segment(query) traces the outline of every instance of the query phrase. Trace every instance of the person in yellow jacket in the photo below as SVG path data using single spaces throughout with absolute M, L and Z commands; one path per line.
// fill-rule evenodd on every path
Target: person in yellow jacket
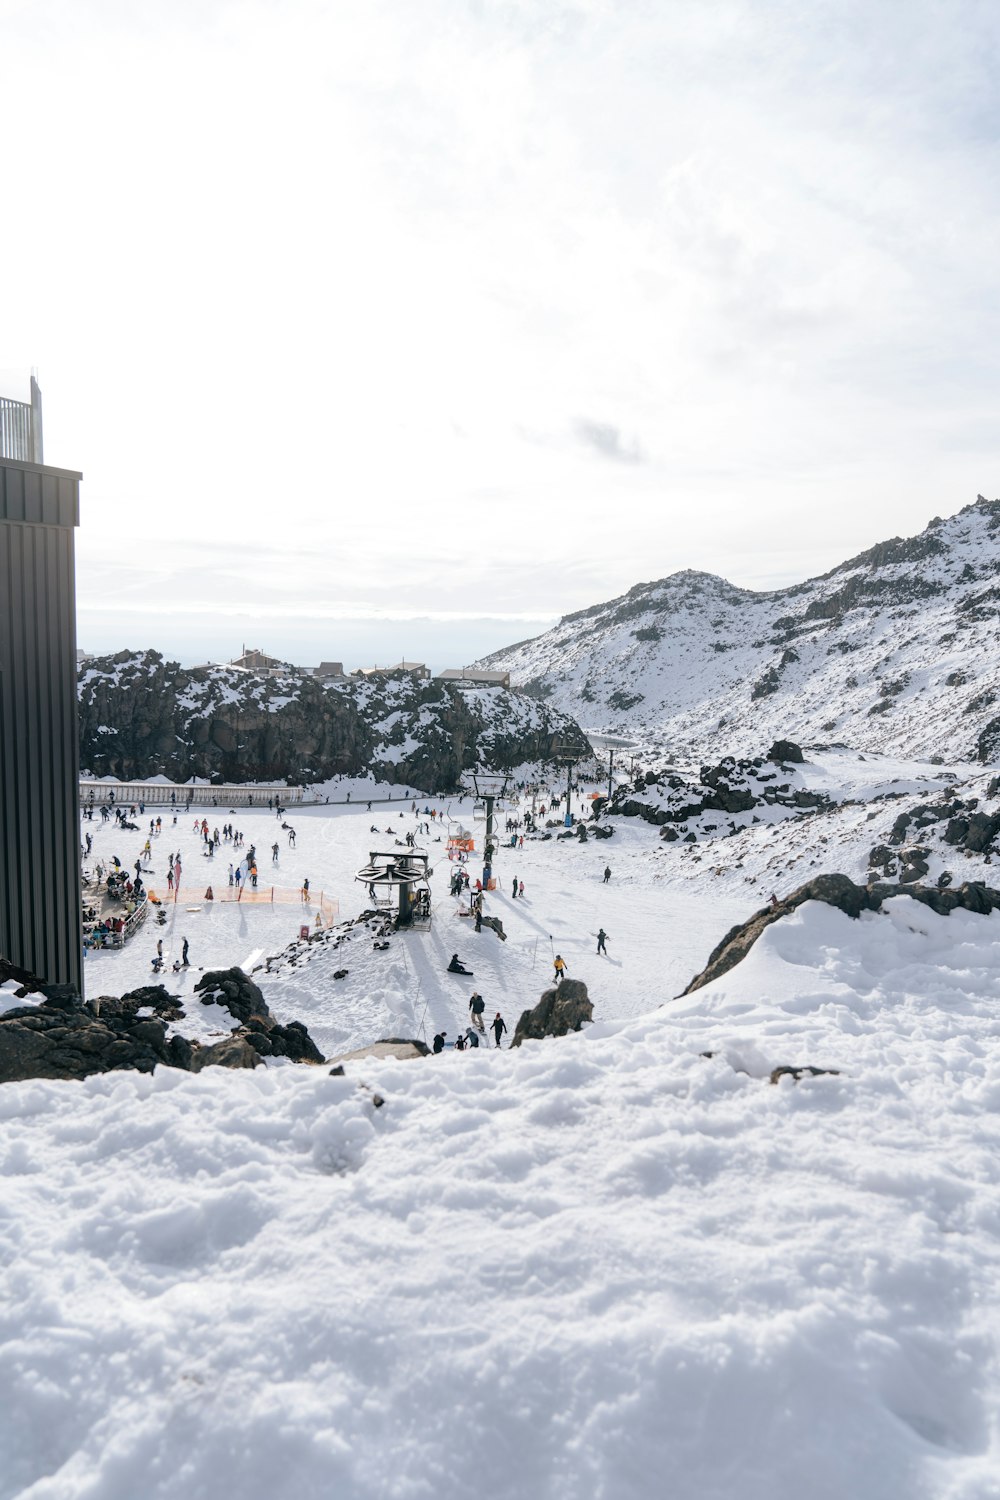
M 556 954 L 554 961 L 554 976 L 556 983 L 561 982 L 567 971 L 567 967 L 560 954 Z

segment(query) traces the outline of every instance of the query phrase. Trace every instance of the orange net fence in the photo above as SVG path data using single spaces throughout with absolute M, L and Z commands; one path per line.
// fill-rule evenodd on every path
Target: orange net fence
M 300 888 L 292 889 L 274 886 L 242 887 L 224 885 L 218 886 L 200 886 L 148 890 L 148 899 L 153 906 L 178 904 L 203 906 L 207 904 L 238 904 L 243 906 L 266 905 L 296 905 L 312 920 L 319 914 L 323 925 L 329 925 L 339 916 L 339 900 L 327 897 L 323 891 L 304 894 Z M 213 896 L 206 895 L 210 888 Z

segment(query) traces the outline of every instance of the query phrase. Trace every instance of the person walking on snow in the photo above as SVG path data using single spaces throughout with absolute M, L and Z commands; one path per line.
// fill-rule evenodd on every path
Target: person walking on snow
M 473 1025 L 481 1032 L 485 1031 L 483 1017 L 485 1006 L 483 998 L 478 992 L 473 992 L 469 1004 L 469 1009 L 471 1018 Z
M 603 928 L 600 928 L 597 935 L 597 952 L 598 954 L 607 952 L 605 945 L 607 935 Z
M 505 1023 L 499 1011 L 495 1015 L 492 1027 L 495 1037 L 495 1044 L 497 1048 L 501 1048 L 501 1035 L 507 1031 Z
M 181 962 L 183 967 L 189 966 L 189 960 L 188 956 L 189 948 L 188 941 L 185 936 L 182 941 L 182 957 Z
M 606 866 L 604 872 L 603 883 L 609 883 L 611 876 L 611 870 L 610 866 Z
M 516 875 L 513 880 L 512 899 L 516 899 L 518 895 L 518 881 Z
M 554 977 L 557 984 L 561 982 L 567 971 L 567 967 L 560 954 L 556 954 L 554 961 Z

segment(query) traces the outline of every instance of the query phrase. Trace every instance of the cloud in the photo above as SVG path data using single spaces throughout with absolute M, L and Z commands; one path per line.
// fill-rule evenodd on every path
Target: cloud
M 637 440 L 624 440 L 620 429 L 612 424 L 595 421 L 587 418 L 578 418 L 574 424 L 574 431 L 579 441 L 595 450 L 603 457 L 620 463 L 635 464 L 645 462 L 644 457 Z

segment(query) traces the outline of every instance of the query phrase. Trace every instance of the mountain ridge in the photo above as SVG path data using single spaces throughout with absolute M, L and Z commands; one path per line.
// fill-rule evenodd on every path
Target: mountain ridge
M 934 517 L 916 536 L 886 539 L 817 576 L 781 589 L 756 592 L 704 571 L 687 569 L 635 586 L 616 598 L 570 613 L 548 632 L 483 658 L 483 665 L 510 670 L 513 684 L 596 729 L 633 736 L 644 755 L 701 758 L 727 750 L 758 751 L 780 734 L 810 740 L 831 736 L 860 748 L 911 756 L 988 760 L 1000 749 L 1000 715 L 990 711 L 1000 697 L 996 647 L 1000 638 L 1000 501 L 980 497 L 950 518 Z

